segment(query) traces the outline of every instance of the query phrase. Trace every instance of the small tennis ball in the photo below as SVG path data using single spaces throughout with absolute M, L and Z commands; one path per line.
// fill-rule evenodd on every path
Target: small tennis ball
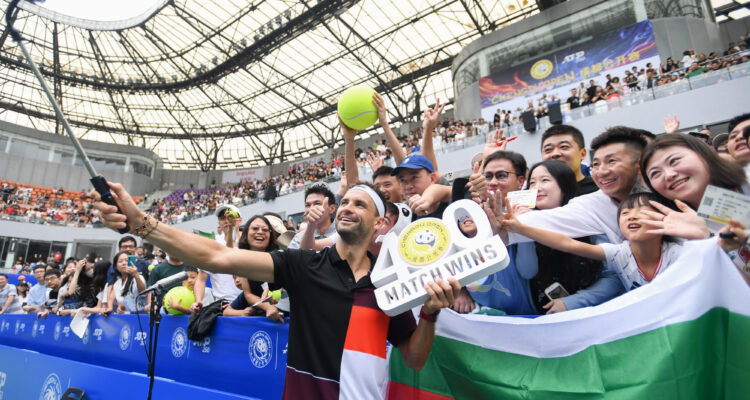
M 281 294 L 281 289 L 279 289 L 271 292 L 272 298 L 277 301 L 281 299 L 282 293 Z
M 169 306 L 170 299 L 176 299 L 182 307 L 189 308 L 195 301 L 195 297 L 193 291 L 184 286 L 178 286 L 169 290 L 164 297 L 163 302 L 165 308 L 168 313 L 175 315 L 184 315 L 181 311 L 174 309 Z
M 355 130 L 363 130 L 373 125 L 378 119 L 378 112 L 376 107 L 373 103 L 373 94 L 376 92 L 372 88 L 360 85 L 352 87 L 344 91 L 339 98 L 338 107 L 338 114 L 345 125 Z
M 156 265 L 152 264 L 151 263 L 148 267 L 148 270 L 151 271 L 155 268 Z
M 225 212 L 226 217 L 230 219 L 234 219 L 239 217 L 239 216 L 238 212 L 232 209 L 230 209 Z

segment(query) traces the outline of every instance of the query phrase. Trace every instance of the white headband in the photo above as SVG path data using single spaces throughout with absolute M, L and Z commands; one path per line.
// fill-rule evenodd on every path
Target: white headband
M 378 194 L 371 188 L 365 185 L 357 185 L 350 188 L 349 190 L 360 190 L 366 193 L 370 197 L 371 197 L 375 205 L 378 212 L 379 216 L 385 216 L 385 207 L 383 202 Z

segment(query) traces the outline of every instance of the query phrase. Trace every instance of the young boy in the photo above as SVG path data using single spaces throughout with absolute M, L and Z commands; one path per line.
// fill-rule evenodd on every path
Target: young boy
M 59 269 L 48 269 L 44 275 L 44 280 L 47 290 L 47 295 L 46 300 L 42 306 L 44 308 L 37 313 L 37 317 L 46 318 L 49 313 L 58 313 L 58 294 L 61 284 L 61 273 Z

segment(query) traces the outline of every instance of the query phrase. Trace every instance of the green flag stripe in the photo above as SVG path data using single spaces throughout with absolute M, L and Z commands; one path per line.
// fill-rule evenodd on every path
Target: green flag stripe
M 723 308 L 715 308 L 695 320 L 675 324 L 612 342 L 592 346 L 571 356 L 555 358 L 538 358 L 490 350 L 472 344 L 437 336 L 426 364 L 420 373 L 406 367 L 396 348 L 391 358 L 391 381 L 450 398 L 463 399 L 594 399 L 606 398 L 629 399 L 655 398 L 673 399 L 741 398 L 750 392 L 750 346 L 747 341 L 750 330 L 750 317 L 730 312 Z M 549 334 L 554 336 L 554 327 L 550 327 Z

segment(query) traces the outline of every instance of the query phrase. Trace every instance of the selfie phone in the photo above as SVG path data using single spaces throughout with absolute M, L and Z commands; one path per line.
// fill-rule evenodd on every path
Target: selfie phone
M 136 266 L 137 256 L 131 255 L 129 255 L 128 258 L 128 265 L 131 266 L 135 267 Z
M 554 300 L 560 298 L 569 296 L 569 294 L 563 286 L 559 282 L 555 282 L 545 289 L 545 294 L 550 300 Z

